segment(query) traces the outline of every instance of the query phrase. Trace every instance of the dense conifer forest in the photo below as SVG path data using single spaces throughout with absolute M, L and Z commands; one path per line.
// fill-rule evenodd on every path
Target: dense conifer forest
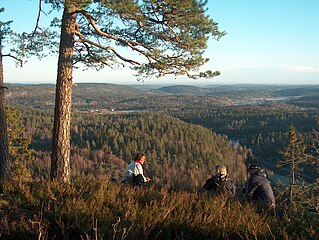
M 178 86 L 153 87 L 148 85 L 136 85 L 130 86 L 110 84 L 97 84 L 85 83 L 74 86 L 72 144 L 74 144 L 75 154 L 82 149 L 99 150 L 111 152 L 114 156 L 127 162 L 137 148 L 121 149 L 122 144 L 118 137 L 108 134 L 106 127 L 111 125 L 107 121 L 123 121 L 133 125 L 138 123 L 128 120 L 133 119 L 144 118 L 143 112 L 148 120 L 142 131 L 146 136 L 152 134 L 148 127 L 153 118 L 158 119 L 162 117 L 152 117 L 153 113 L 163 113 L 164 119 L 172 116 L 185 122 L 200 125 L 211 130 L 213 135 L 219 135 L 235 144 L 240 144 L 239 151 L 245 160 L 248 154 L 248 162 L 255 162 L 273 171 L 286 175 L 288 174 L 287 168 L 277 168 L 277 163 L 282 157 L 280 151 L 287 144 L 289 127 L 294 126 L 306 138 L 316 142 L 315 136 L 318 129 L 319 118 L 318 114 L 319 102 L 319 86 L 283 86 L 249 85 L 212 86 L 200 87 L 182 85 Z M 32 136 L 33 141 L 31 145 L 36 150 L 49 151 L 50 147 L 51 122 L 53 117 L 54 95 L 54 85 L 11 85 L 7 95 L 8 101 L 13 105 L 30 107 L 29 111 L 23 111 L 27 114 L 24 121 Z M 159 153 L 150 160 L 160 157 L 162 162 L 170 162 L 175 156 L 177 161 L 181 161 L 179 153 L 171 147 L 154 146 L 154 140 L 151 144 L 139 143 L 138 148 L 147 151 L 158 149 Z M 319 175 L 314 171 L 309 171 L 303 175 L 309 180 L 313 180 Z M 123 127 L 118 129 L 114 126 L 114 132 L 124 138 Z M 193 158 L 202 161 L 196 157 L 191 157 L 183 151 L 183 158 L 187 158 L 191 163 Z M 203 162 L 217 163 L 221 158 L 207 160 L 207 157 Z M 165 132 L 158 132 L 159 139 Z M 140 134 L 133 131 L 129 134 Z M 168 133 L 168 137 L 175 136 Z M 38 149 L 40 145 L 43 149 Z M 39 111 L 41 109 L 48 111 Z M 175 131 L 171 129 L 166 131 Z M 40 128 L 35 125 L 39 124 Z
M 167 186 L 182 187 L 188 188 L 193 187 L 199 187 L 212 170 L 214 165 L 222 162 L 229 167 L 229 171 L 240 181 L 245 180 L 245 168 L 244 161 L 249 151 L 245 148 L 238 146 L 234 146 L 222 137 L 201 126 L 186 123 L 162 113 L 156 114 L 151 113 L 105 114 L 74 113 L 73 118 L 74 123 L 71 130 L 72 142 L 72 170 L 75 175 L 85 175 L 89 174 L 100 175 L 106 175 L 110 178 L 114 178 L 120 181 L 125 167 L 132 159 L 136 152 L 143 151 L 147 156 L 146 167 L 149 175 Z M 30 146 L 36 152 L 36 160 L 33 165 L 36 171 L 36 176 L 47 177 L 49 165 L 49 157 L 52 122 L 52 112 L 32 109 L 23 113 L 25 117 L 24 124 L 28 130 L 28 134 L 34 139 Z

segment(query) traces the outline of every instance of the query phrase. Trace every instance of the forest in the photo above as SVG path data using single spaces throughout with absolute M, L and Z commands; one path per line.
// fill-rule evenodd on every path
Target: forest
M 119 146 L 123 146 L 122 140 L 118 140 L 117 135 L 128 134 L 126 130 L 122 127 L 115 128 L 116 133 L 108 134 L 107 123 L 108 119 L 113 118 L 123 122 L 125 118 L 134 119 L 143 118 L 143 114 L 150 119 L 154 113 L 162 113 L 164 119 L 172 116 L 185 122 L 200 125 L 208 129 L 217 137 L 231 142 L 240 149 L 244 149 L 245 160 L 248 155 L 247 163 L 254 162 L 268 169 L 284 175 L 288 175 L 287 168 L 278 168 L 277 163 L 282 157 L 281 151 L 288 141 L 288 130 L 292 125 L 302 134 L 305 141 L 316 142 L 316 133 L 318 129 L 319 118 L 318 114 L 319 102 L 319 86 L 284 86 L 250 85 L 213 86 L 198 87 L 182 85 L 153 88 L 149 86 L 137 85 L 128 86 L 124 85 L 81 83 L 74 87 L 74 111 L 72 133 L 72 142 L 76 148 L 89 148 L 93 150 L 99 150 L 110 151 L 118 157 L 130 161 L 130 156 L 123 153 L 139 150 L 135 148 L 127 150 L 123 149 L 119 152 Z M 31 147 L 39 151 L 50 150 L 50 131 L 53 115 L 52 109 L 54 102 L 54 85 L 12 85 L 7 93 L 7 97 L 11 104 L 22 106 L 26 115 L 25 124 L 28 128 L 33 140 Z M 176 147 L 153 146 L 154 142 L 139 144 L 139 148 L 151 151 L 151 146 L 157 149 L 161 149 L 160 157 L 163 161 L 176 155 Z M 308 171 L 303 173 L 303 178 L 312 181 L 318 177 L 317 171 L 304 165 Z M 150 123 L 146 123 L 147 127 L 138 129 L 146 135 L 155 135 L 148 127 Z M 115 114 L 125 110 L 124 114 Z M 221 158 L 209 160 L 215 162 Z M 163 136 L 163 131 L 156 136 Z M 177 131 L 172 128 L 167 131 Z M 190 155 L 184 155 L 187 160 Z M 30 108 L 30 111 L 26 111 L 26 107 Z M 189 148 L 186 152 L 193 151 Z M 207 175 L 206 171 L 203 175 Z
M 3 187 L 7 197 L 0 200 L 1 231 L 6 238 L 15 239 L 22 231 L 28 240 L 37 237 L 72 239 L 81 237 L 111 239 L 156 239 L 197 238 L 209 239 L 214 235 L 221 239 L 274 239 L 274 234 L 280 239 L 316 239 L 318 235 L 317 213 L 318 189 L 315 179 L 318 175 L 318 112 L 312 101 L 316 91 L 294 90 L 289 98 L 283 98 L 277 87 L 251 86 L 237 87 L 231 86 L 228 91 L 223 87 L 219 91 L 210 87 L 199 92 L 198 87 L 178 86 L 154 88 L 150 86 L 137 87 L 108 84 L 81 84 L 74 85 L 74 100 L 71 129 L 71 169 L 72 185 L 67 188 L 57 182 L 48 181 L 50 177 L 54 95 L 54 85 L 10 85 L 6 92 L 8 129 L 11 158 L 16 160 L 12 163 L 12 170 L 18 185 L 7 184 Z M 260 165 L 265 168 L 272 182 L 276 197 L 278 216 L 269 218 L 256 214 L 253 207 L 243 200 L 240 193 L 234 201 L 213 198 L 202 191 L 201 186 L 212 173 L 215 164 L 225 164 L 230 176 L 237 186 L 243 186 L 247 178 L 246 167 L 251 163 Z M 295 126 L 299 133 L 298 137 L 307 147 L 302 157 L 313 155 L 309 161 L 300 165 L 296 175 L 299 180 L 307 183 L 294 186 L 294 196 L 287 201 L 290 185 L 274 175 L 288 179 L 291 168 L 286 164 L 284 169 L 278 165 L 284 161 L 284 151 L 289 152 L 289 126 Z M 124 169 L 138 151 L 146 152 L 145 172 L 152 180 L 152 184 L 145 188 L 136 188 L 120 184 Z M 311 99 L 311 106 L 307 107 L 305 99 Z M 248 87 L 251 95 L 244 94 Z M 15 208 L 11 207 L 9 202 L 14 203 Z M 294 87 L 281 87 L 288 90 Z M 209 95 L 214 91 L 214 96 Z
M 115 179 L 120 182 L 125 167 L 132 159 L 136 153 L 142 151 L 146 153 L 148 159 L 145 165 L 151 177 L 168 187 L 189 189 L 201 186 L 215 165 L 221 162 L 228 166 L 233 176 L 240 181 L 245 180 L 245 168 L 244 161 L 249 152 L 246 148 L 232 145 L 224 138 L 201 126 L 186 123 L 162 113 L 151 113 L 112 114 L 101 114 L 78 113 L 73 114 L 74 123 L 71 129 L 71 155 L 72 163 L 71 168 L 74 176 L 93 174 Z M 34 152 L 35 160 L 32 164 L 34 171 L 34 177 L 48 178 L 50 163 L 50 147 L 52 135 L 51 131 L 53 115 L 49 110 L 41 110 L 32 109 L 21 112 L 24 116 L 23 124 L 27 134 L 32 140 L 30 147 Z

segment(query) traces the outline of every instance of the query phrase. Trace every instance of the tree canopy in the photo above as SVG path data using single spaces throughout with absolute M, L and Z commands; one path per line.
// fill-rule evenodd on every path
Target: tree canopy
M 72 68 L 78 63 L 83 63 L 88 67 L 94 67 L 98 69 L 104 66 L 117 66 L 129 63 L 136 70 L 139 77 L 161 76 L 169 74 L 180 75 L 186 75 L 191 78 L 206 77 L 212 77 L 220 74 L 218 71 L 214 72 L 210 71 L 200 72 L 199 67 L 209 60 L 202 56 L 205 49 L 209 36 L 213 36 L 217 40 L 226 33 L 218 30 L 218 24 L 205 14 L 207 1 L 200 0 L 170 1 L 146 1 L 68 0 L 63 1 L 55 0 L 45 0 L 45 3 L 51 4 L 52 9 L 63 10 L 62 21 L 56 20 L 51 24 L 61 28 L 60 41 L 56 93 L 51 164 L 51 178 L 69 182 L 70 176 L 70 131 L 72 96 Z M 127 55 L 123 48 L 131 50 L 138 55 Z M 40 10 L 42 1 L 40 0 Z
M 74 32 L 74 53 L 73 64 L 83 63 L 88 67 L 101 68 L 105 66 L 117 67 L 126 63 L 131 64 L 133 69 L 137 70 L 137 76 L 144 77 L 155 76 L 159 77 L 167 74 L 186 75 L 191 78 L 219 76 L 219 71 L 198 72 L 200 67 L 209 60 L 202 55 L 207 46 L 207 41 L 210 36 L 218 40 L 226 33 L 219 30 L 217 23 L 205 14 L 207 1 L 195 1 L 191 0 L 179 1 L 107 1 L 69 0 L 65 1 L 47 0 L 44 2 L 52 4 L 53 9 L 59 9 L 67 7 L 72 7 L 71 15 L 77 15 Z M 54 19 L 53 26 L 60 26 L 60 19 Z M 132 50 L 136 55 L 123 50 L 124 48 Z

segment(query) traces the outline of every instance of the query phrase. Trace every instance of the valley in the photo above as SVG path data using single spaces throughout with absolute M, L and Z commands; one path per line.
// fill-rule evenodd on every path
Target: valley
M 149 87 L 108 84 L 81 83 L 73 88 L 73 138 L 74 149 L 78 149 L 77 155 L 84 149 L 89 147 L 89 155 L 84 158 L 96 165 L 96 160 L 92 159 L 94 152 L 102 150 L 105 158 L 110 151 L 120 161 L 130 161 L 130 155 L 123 156 L 123 152 L 127 152 L 126 147 L 111 136 L 106 128 L 104 135 L 95 136 L 95 132 L 105 124 L 102 115 L 107 119 L 127 119 L 144 118 L 153 114 L 164 114 L 157 116 L 170 116 L 191 124 L 201 125 L 224 139 L 235 140 L 237 148 L 246 156 L 242 160 L 247 164 L 254 163 L 284 176 L 288 174 L 284 168 L 278 168 L 277 163 L 283 156 L 279 153 L 288 142 L 287 133 L 290 126 L 294 126 L 308 140 L 313 139 L 318 143 L 315 137 L 319 129 L 319 118 L 318 114 L 319 104 L 319 86 L 278 86 L 256 85 L 206 86 L 199 87 L 182 85 Z M 23 113 L 24 123 L 32 139 L 31 147 L 36 151 L 49 151 L 54 103 L 54 91 L 55 85 L 10 85 L 6 97 L 9 104 L 18 107 Z M 175 150 L 171 151 L 163 146 L 160 154 L 154 143 L 142 147 L 138 141 L 135 150 L 142 149 L 155 152 L 163 162 L 169 162 L 175 166 L 176 156 L 190 158 Z M 202 159 L 195 155 L 194 160 L 199 162 L 212 161 L 211 164 L 201 166 L 208 169 L 195 175 L 203 175 L 198 184 L 206 177 L 213 164 L 220 158 L 208 160 Z M 316 171 L 311 170 L 301 174 L 302 178 L 310 181 L 319 176 Z M 237 180 L 244 179 L 245 171 L 244 167 L 240 170 L 233 170 L 236 176 L 243 175 Z M 77 139 L 77 135 L 81 128 L 86 130 L 86 135 L 82 135 L 80 143 Z M 103 124 L 96 129 L 88 128 L 91 124 Z M 170 141 L 180 142 L 180 139 L 171 139 L 179 136 L 171 135 Z M 30 123 L 30 119 L 37 119 L 36 123 Z M 122 129 L 118 135 L 125 134 Z M 125 147 L 120 152 L 119 146 Z M 47 159 L 46 153 L 41 157 Z M 114 176 L 120 173 L 109 173 Z M 151 161 L 159 161 L 151 157 Z M 127 140 L 126 144 L 133 140 Z M 186 151 L 194 151 L 190 149 Z M 43 162 L 39 159 L 39 163 Z

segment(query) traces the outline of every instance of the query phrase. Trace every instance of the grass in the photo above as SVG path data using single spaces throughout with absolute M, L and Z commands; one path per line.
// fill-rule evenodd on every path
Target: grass
M 253 206 L 237 199 L 224 199 L 214 197 L 204 192 L 192 191 L 172 191 L 160 186 L 134 187 L 107 181 L 88 178 L 80 178 L 75 180 L 68 186 L 55 182 L 41 182 L 25 184 L 22 188 L 8 183 L 4 185 L 4 195 L 0 197 L 0 239 L 25 239 L 318 239 L 318 222 L 310 221 L 306 219 L 298 219 L 288 218 L 284 213 L 276 217 L 272 216 L 266 217 L 255 213 Z

